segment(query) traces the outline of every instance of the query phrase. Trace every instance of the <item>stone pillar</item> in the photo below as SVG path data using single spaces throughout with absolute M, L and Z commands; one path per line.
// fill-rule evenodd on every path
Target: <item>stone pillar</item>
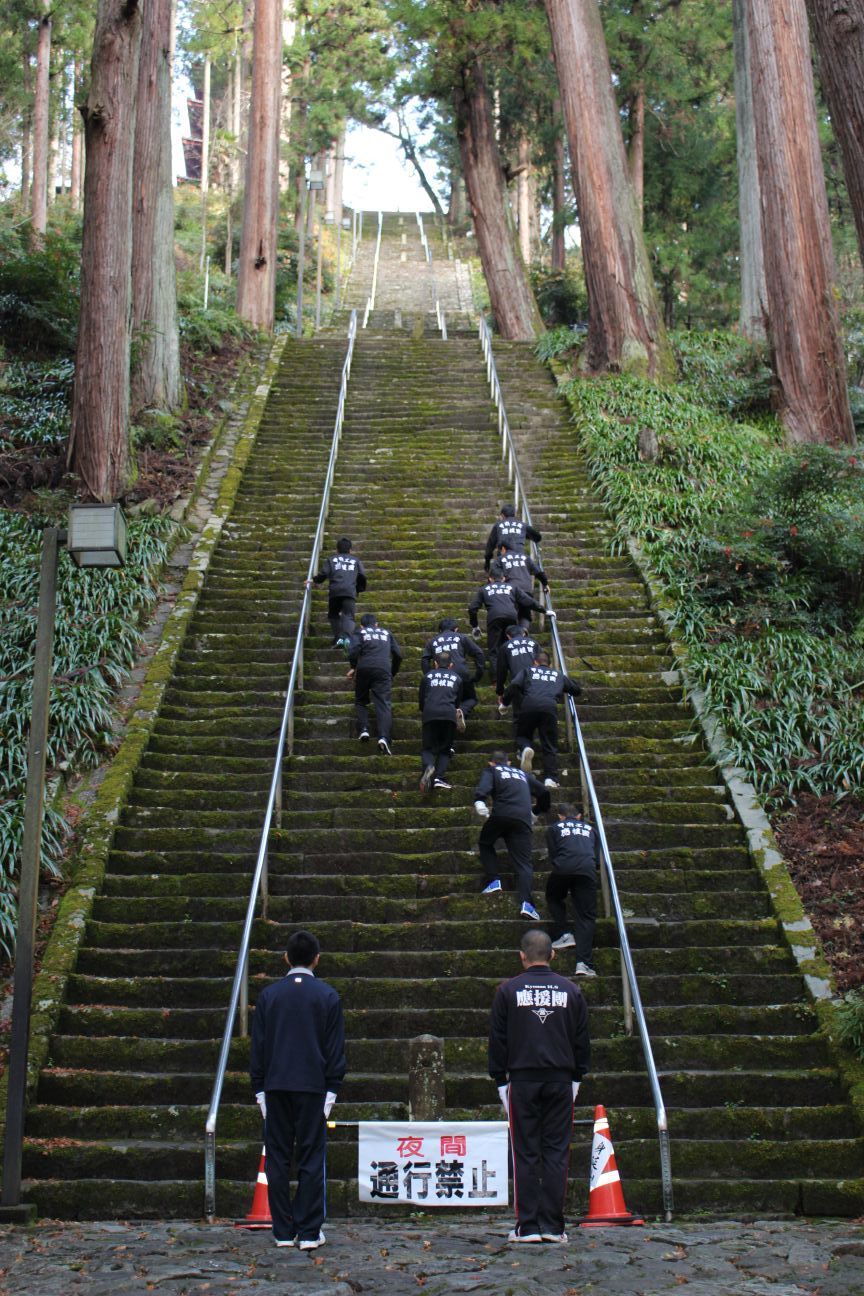
M 444 1042 L 441 1038 L 425 1034 L 409 1040 L 409 1119 L 413 1121 L 436 1121 L 443 1117 L 445 1104 Z

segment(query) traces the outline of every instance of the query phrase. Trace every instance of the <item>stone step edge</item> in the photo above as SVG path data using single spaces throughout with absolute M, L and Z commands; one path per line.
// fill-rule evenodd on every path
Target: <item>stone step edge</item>
M 229 447 L 224 469 L 218 464 L 217 491 L 198 534 L 180 590 L 162 628 L 158 644 L 148 662 L 142 684 L 125 723 L 122 743 L 108 766 L 80 826 L 72 866 L 72 883 L 62 898 L 33 987 L 27 1072 L 27 1103 L 32 1102 L 64 999 L 68 976 L 73 970 L 95 897 L 99 893 L 120 812 L 127 801 L 138 766 L 159 714 L 162 697 L 169 684 L 223 527 L 231 512 L 254 445 L 288 337 L 277 336 L 236 421 L 229 412 L 216 432 L 182 514 L 189 517 L 206 488 L 210 471 Z M 5 1134 L 8 1070 L 0 1079 L 0 1142 Z

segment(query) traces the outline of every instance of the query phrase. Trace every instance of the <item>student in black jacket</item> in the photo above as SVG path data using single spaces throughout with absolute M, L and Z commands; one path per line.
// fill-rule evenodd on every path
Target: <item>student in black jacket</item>
M 596 977 L 593 965 L 593 943 L 597 910 L 597 888 L 600 863 L 600 838 L 592 825 L 584 821 L 582 812 L 569 805 L 563 805 L 558 808 L 557 822 L 549 826 L 546 833 L 546 840 L 550 869 L 546 885 L 546 896 L 553 927 L 552 947 L 555 951 L 575 946 L 576 959 L 575 976 Z M 574 916 L 572 929 L 566 929 L 566 902 L 569 895 L 572 901 Z
M 266 987 L 258 996 L 253 1017 L 250 1059 L 250 1081 L 264 1119 L 268 1188 L 274 1238 L 278 1246 L 314 1250 L 326 1240 L 321 1229 L 326 1213 L 325 1184 L 326 1123 L 346 1071 L 343 1010 L 337 991 L 313 975 L 319 960 L 319 943 L 313 934 L 299 930 L 289 938 L 285 959 L 290 970 L 281 980 Z M 297 1187 L 293 1202 L 290 1187 L 291 1169 L 295 1158 Z
M 539 734 L 543 752 L 545 785 L 551 788 L 558 787 L 558 761 L 557 707 L 566 692 L 575 698 L 581 694 L 581 686 L 550 666 L 548 654 L 542 651 L 537 656 L 532 666 L 520 672 L 505 691 L 502 699 L 506 705 L 518 697 L 519 710 L 516 722 L 516 742 L 521 768 L 530 772 L 535 749 L 530 745 L 535 731 Z
M 549 584 L 545 572 L 523 551 L 518 551 L 513 548 L 514 541 L 505 539 L 499 547 L 497 554 L 490 566 L 490 574 L 500 576 L 506 581 L 521 589 L 533 598 L 535 577 L 539 581 L 545 595 L 549 590 Z M 519 624 L 528 627 L 531 622 L 531 613 L 527 610 L 520 610 Z
M 475 639 L 479 637 L 478 614 L 481 608 L 485 608 L 487 623 L 487 650 L 492 670 L 497 672 L 497 658 L 498 648 L 507 626 L 517 624 L 522 610 L 544 612 L 544 607 L 529 594 L 500 577 L 491 576 L 487 583 L 477 591 L 468 606 L 469 620 L 473 630 Z
M 478 815 L 485 820 L 479 839 L 479 851 L 485 877 L 482 894 L 489 895 L 502 891 L 495 843 L 499 838 L 503 839 L 513 865 L 521 904 L 520 916 L 536 921 L 540 918 L 532 902 L 531 890 L 533 878 L 532 849 L 532 833 L 534 813 L 549 810 L 550 794 L 534 776 L 512 767 L 505 753 L 495 752 L 481 775 L 474 792 L 474 807 Z M 491 815 L 486 799 L 492 799 Z
M 386 755 L 391 755 L 392 713 L 392 679 L 398 672 L 403 657 L 398 642 L 391 632 L 379 626 L 375 615 L 367 612 L 361 619 L 361 628 L 352 635 L 349 646 L 350 677 L 354 678 L 356 719 L 359 739 L 366 742 L 370 738 L 368 709 L 371 698 L 375 708 L 379 750 Z
M 457 619 L 448 616 L 439 622 L 438 634 L 426 642 L 421 659 L 421 668 L 424 675 L 430 670 L 440 653 L 445 652 L 450 655 L 453 667 L 462 677 L 463 689 L 460 706 L 466 720 L 477 704 L 476 684 L 481 680 L 485 664 L 485 656 L 481 648 L 470 636 L 459 632 Z M 467 659 L 470 655 L 473 661 L 473 672 Z
M 539 544 L 542 539 L 541 533 L 520 519 L 516 519 L 516 510 L 512 504 L 505 504 L 502 508 L 498 520 L 493 524 L 486 542 L 484 557 L 484 567 L 488 572 L 493 556 L 504 538 L 513 543 L 515 553 L 524 551 L 526 541 L 531 540 Z
M 454 667 L 449 653 L 441 651 L 436 659 L 434 668 L 424 675 L 419 688 L 419 708 L 422 714 L 422 739 L 421 762 L 423 769 L 420 781 L 420 790 L 426 792 L 432 787 L 448 790 L 451 786 L 445 778 L 450 759 L 452 746 L 457 728 L 463 733 L 465 728 L 464 716 L 460 706 L 463 688 L 462 678 Z
M 532 928 L 522 937 L 520 955 L 523 972 L 500 986 L 493 1001 L 489 1034 L 489 1072 L 496 1085 L 510 1124 L 516 1222 L 508 1240 L 515 1243 L 566 1242 L 564 1210 L 574 1105 L 579 1086 L 591 1063 L 587 1009 L 581 991 L 568 980 L 552 972 L 550 965 L 554 955 L 547 933 Z
M 537 655 L 541 651 L 539 643 L 529 635 L 522 625 L 511 625 L 506 627 L 504 640 L 499 649 L 496 666 L 496 693 L 498 698 L 499 712 L 504 709 L 503 696 L 508 676 L 512 680 L 524 669 L 532 665 Z M 513 711 L 514 723 L 518 714 L 518 698 L 513 698 Z
M 366 576 L 361 561 L 351 553 L 352 544 L 350 538 L 342 537 L 337 541 L 337 555 L 325 560 L 317 573 L 307 585 L 313 582 L 319 584 L 328 580 L 328 618 L 332 628 L 334 645 L 347 649 L 355 626 L 356 596 L 366 590 Z

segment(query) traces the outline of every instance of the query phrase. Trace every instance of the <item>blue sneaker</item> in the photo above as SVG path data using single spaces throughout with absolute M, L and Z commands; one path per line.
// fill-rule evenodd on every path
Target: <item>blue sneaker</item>
M 484 895 L 491 895 L 502 891 L 502 885 L 499 879 L 493 879 L 482 889 L 481 894 Z
M 540 921 L 540 915 L 532 903 L 526 901 L 522 903 L 520 913 L 521 917 L 534 921 Z

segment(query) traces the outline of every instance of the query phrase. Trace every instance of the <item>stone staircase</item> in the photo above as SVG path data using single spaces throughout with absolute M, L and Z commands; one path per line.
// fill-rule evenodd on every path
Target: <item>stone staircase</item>
M 363 333 L 358 339 L 327 540 L 348 534 L 367 567 L 370 587 L 359 610 L 373 610 L 401 641 L 406 660 L 394 687 L 395 741 L 390 759 L 356 742 L 345 659 L 329 645 L 325 593 L 316 592 L 294 757 L 286 768 L 283 825 L 272 837 L 270 914 L 254 926 L 251 993 L 277 975 L 287 935 L 298 925 L 313 927 L 322 941 L 321 974 L 341 992 L 346 1007 L 349 1071 L 337 1113 L 341 1119 L 406 1117 L 408 1040 L 425 1031 L 445 1037 L 448 1115 L 497 1116 L 485 1065 L 487 1014 L 496 983 L 516 971 L 520 924 L 515 896 L 481 897 L 471 790 L 489 752 L 510 738 L 488 685 L 452 766 L 452 793 L 418 793 L 420 723 L 416 704 L 420 651 L 442 615 L 461 615 L 481 578 L 484 535 L 508 492 L 477 342 Z M 203 1128 L 255 852 L 335 409 L 344 339 L 289 342 L 261 430 L 121 824 L 27 1127 L 25 1193 L 45 1215 L 98 1218 L 198 1216 L 203 1206 Z M 838 1076 L 715 772 L 692 733 L 678 688 L 663 681 L 673 662 L 633 570 L 608 552 L 611 527 L 592 492 L 550 377 L 524 346 L 495 345 L 572 671 L 587 689 L 580 709 L 620 884 L 670 1119 L 676 1206 L 680 1212 L 859 1214 L 864 1204 L 862 1149 Z M 594 1043 L 593 1072 L 582 1087 L 580 1118 L 606 1104 L 630 1208 L 658 1212 L 661 1202 L 654 1116 L 638 1043 L 624 1034 L 615 925 L 601 918 L 597 935 L 598 979 L 587 986 Z M 248 1042 L 234 1040 L 218 1129 L 217 1204 L 220 1214 L 246 1214 L 260 1152 L 260 1125 L 247 1079 Z M 353 1137 L 340 1129 L 331 1143 L 328 1170 L 330 1213 L 357 1212 Z M 578 1128 L 571 1168 L 573 1208 L 586 1205 L 588 1136 Z M 578 795 L 578 770 L 571 760 L 564 783 L 571 800 Z M 535 898 L 542 907 L 543 862 L 539 829 Z M 405 295 L 405 309 L 423 313 L 422 301 Z

